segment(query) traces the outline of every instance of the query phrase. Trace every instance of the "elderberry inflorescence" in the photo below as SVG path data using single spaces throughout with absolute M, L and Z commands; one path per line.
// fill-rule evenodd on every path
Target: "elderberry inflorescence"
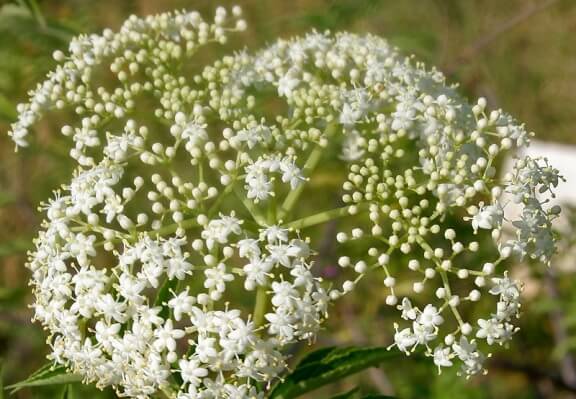
M 130 17 L 117 33 L 106 29 L 101 35 L 83 35 L 73 40 L 67 53 L 55 52 L 58 67 L 31 93 L 29 103 L 18 105 L 19 117 L 9 132 L 18 147 L 27 147 L 29 129 L 52 110 L 71 109 L 81 121 L 62 126 L 61 133 L 69 138 L 71 158 L 78 164 L 73 175 L 42 208 L 47 215 L 29 259 L 35 296 L 35 317 L 49 332 L 50 358 L 101 387 L 112 385 L 124 397 L 147 398 L 161 389 L 177 399 L 262 397 L 265 386 L 286 370 L 285 346 L 300 340 L 313 341 L 334 300 L 353 290 L 364 276 L 384 275 L 385 303 L 400 312 L 392 347 L 408 354 L 421 347 L 440 369 L 457 363 L 465 376 L 482 372 L 486 347 L 507 342 L 516 331 L 521 285 L 506 273 L 504 260 L 515 253 L 549 264 L 555 249 L 551 223 L 560 211 L 547 200 L 562 177 L 545 159 L 519 159 L 510 174 L 500 178 L 496 168 L 505 153 L 528 144 L 530 133 L 501 110 L 488 111 L 484 98 L 472 106 L 462 99 L 439 72 L 401 55 L 383 39 L 369 35 L 317 33 L 278 42 L 257 53 L 236 52 L 195 70 L 186 65 L 204 45 L 226 43 L 229 33 L 246 29 L 239 7 L 228 10 L 218 8 L 213 22 L 206 21 L 196 12 L 177 12 L 142 18 Z M 361 241 L 369 247 L 362 255 L 340 256 L 337 264 L 355 275 L 338 286 L 329 286 L 311 270 L 315 253 L 307 228 L 344 217 L 347 227 L 332 238 L 348 246 Z M 319 165 L 334 149 L 335 142 L 343 170 L 341 207 L 296 219 L 292 218 L 305 189 L 325 195 L 310 183 Z M 494 302 L 493 311 L 478 320 L 466 320 L 461 310 L 484 297 Z M 488 233 L 498 249 L 493 259 L 481 259 L 477 238 Z M 260 111 L 262 97 L 281 104 L 271 118 Z M 507 218 L 509 202 L 523 209 L 518 221 Z M 458 223 L 468 225 L 470 233 L 462 234 Z M 502 233 L 507 224 L 514 237 Z M 398 253 L 405 262 L 391 262 Z M 148 119 L 138 117 L 145 108 Z

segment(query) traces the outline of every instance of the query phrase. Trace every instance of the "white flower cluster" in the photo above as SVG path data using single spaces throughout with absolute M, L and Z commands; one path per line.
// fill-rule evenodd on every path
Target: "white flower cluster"
M 257 160 L 246 167 L 246 185 L 247 197 L 254 200 L 254 202 L 265 200 L 274 195 L 274 190 L 273 188 L 274 180 L 269 178 L 267 174 L 275 172 L 282 174 L 281 179 L 283 183 L 289 183 L 291 190 L 295 189 L 304 179 L 299 167 L 295 165 L 295 162 L 287 158 L 282 159 L 277 156 L 271 156 L 267 155 L 259 158 Z
M 515 252 L 549 262 L 555 246 L 550 224 L 560 210 L 556 207 L 545 208 L 547 200 L 538 198 L 558 185 L 558 173 L 543 160 L 519 160 L 513 173 L 500 181 L 495 167 L 506 150 L 527 144 L 529 134 L 502 111 L 487 112 L 485 99 L 471 107 L 446 85 L 443 75 L 401 56 L 385 40 L 372 36 L 315 33 L 291 40 L 281 40 L 258 53 L 236 52 L 200 69 L 186 64 L 204 44 L 225 43 L 229 32 L 246 29 L 238 6 L 230 11 L 218 7 L 213 23 L 204 21 L 198 13 L 170 13 L 140 19 L 132 16 L 119 31 L 80 37 L 72 42 L 68 53 L 54 53 L 60 64 L 31 94 L 29 103 L 18 106 L 19 116 L 10 133 L 18 147 L 26 146 L 29 128 L 51 109 L 70 109 L 80 117 L 79 127 L 64 125 L 60 131 L 71 140 L 70 155 L 78 164 L 74 177 L 43 206 L 47 216 L 29 259 L 36 299 L 35 316 L 48 330 L 53 359 L 101 387 L 113 385 L 122 396 L 148 398 L 160 389 L 172 398 L 261 398 L 263 388 L 285 370 L 285 345 L 301 340 L 313 340 L 332 301 L 353 290 L 363 276 L 383 274 L 387 304 L 400 310 L 405 327 L 396 326 L 394 346 L 408 354 L 422 346 L 439 368 L 452 366 L 456 359 L 467 376 L 482 371 L 485 356 L 477 346 L 506 343 L 517 328 L 512 324 L 519 311 L 520 283 L 507 277 L 503 260 Z M 328 290 L 312 272 L 311 239 L 301 235 L 307 227 L 346 216 L 347 228 L 335 235 L 345 252 L 349 241 L 370 249 L 357 259 L 342 255 L 337 262 L 343 268 L 352 268 L 358 276 Z M 299 200 L 315 170 L 336 143 L 346 172 L 342 207 L 295 219 Z M 500 243 L 502 226 L 507 220 L 501 194 L 510 192 L 525 209 L 520 220 L 510 221 L 517 232 L 516 239 Z M 496 302 L 493 314 L 468 322 L 463 318 L 470 304 L 479 300 L 484 290 Z M 484 235 L 486 229 L 500 246 L 496 259 L 478 260 L 479 242 L 469 238 Z M 278 106 L 270 117 L 262 108 L 267 99 Z M 393 274 L 413 283 L 410 291 L 402 288 Z M 435 293 L 435 304 L 420 295 L 426 288 Z M 101 68 L 114 77 L 102 84 Z

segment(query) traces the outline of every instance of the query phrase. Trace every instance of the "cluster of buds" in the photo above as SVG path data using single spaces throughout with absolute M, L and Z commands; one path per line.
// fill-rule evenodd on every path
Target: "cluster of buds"
M 274 44 L 254 54 L 242 50 L 200 68 L 190 61 L 204 45 L 226 42 L 229 33 L 246 29 L 239 7 L 217 9 L 213 22 L 204 21 L 198 13 L 170 13 L 144 18 L 130 17 L 119 31 L 74 38 L 68 51 L 53 54 L 59 65 L 30 95 L 29 102 L 18 107 L 19 117 L 9 133 L 19 148 L 27 145 L 30 127 L 51 110 L 69 109 L 81 119 L 77 125 L 64 125 L 60 131 L 70 141 L 70 157 L 78 165 L 72 177 L 42 207 L 47 215 L 28 262 L 35 294 L 35 318 L 48 329 L 53 360 L 101 387 L 114 386 L 119 395 L 146 399 L 161 389 L 172 398 L 261 398 L 266 386 L 286 370 L 286 346 L 301 340 L 313 341 L 329 310 L 329 303 L 354 290 L 362 278 L 383 278 L 386 304 L 401 312 L 392 346 L 408 354 L 421 347 L 440 369 L 458 363 L 466 376 L 481 372 L 486 355 L 480 348 L 507 342 L 516 330 L 521 285 L 504 271 L 505 259 L 517 252 L 549 263 L 555 248 L 551 222 L 560 211 L 543 197 L 559 184 L 558 172 L 542 159 L 518 160 L 512 174 L 500 179 L 495 168 L 505 152 L 527 144 L 530 134 L 502 111 L 487 111 L 485 99 L 470 107 L 446 82 L 442 74 L 402 56 L 384 40 L 370 35 L 315 33 Z M 367 250 L 361 254 L 341 256 L 337 263 L 355 276 L 331 286 L 313 273 L 314 246 L 306 231 L 309 227 L 344 217 L 347 228 L 334 235 L 344 252 L 351 244 Z M 324 160 L 338 157 L 343 176 L 341 206 L 295 218 L 305 189 L 314 194 L 313 176 Z M 480 300 L 484 291 L 495 303 L 494 312 L 479 320 L 465 320 L 462 308 Z M 493 259 L 478 259 L 479 242 L 473 237 L 487 235 L 499 250 Z M 507 219 L 507 194 L 524 209 L 519 220 Z M 507 222 L 517 235 L 506 242 L 502 230 Z M 267 113 L 265 101 L 278 106 Z M 434 304 L 422 292 L 433 291 Z

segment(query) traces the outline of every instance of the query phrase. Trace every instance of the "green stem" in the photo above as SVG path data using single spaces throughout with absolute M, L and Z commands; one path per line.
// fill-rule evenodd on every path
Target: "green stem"
M 278 213 L 278 220 L 283 220 L 293 208 L 303 191 L 306 183 L 301 183 L 287 195 Z M 305 177 L 309 178 L 313 171 L 317 166 L 326 148 L 317 145 L 311 152 L 303 168 L 302 173 Z M 326 130 L 326 136 L 329 137 L 336 131 L 337 125 L 335 124 L 330 124 Z
M 301 229 L 323 223 L 333 220 L 351 215 L 349 209 L 350 211 L 350 206 L 346 206 L 334 209 L 309 216 L 290 222 L 284 225 L 284 227 L 296 229 Z M 357 212 L 354 214 L 364 211 L 368 209 L 368 203 L 361 203 L 363 204 L 353 205 L 357 207 Z
M 276 223 L 277 219 L 277 203 L 276 198 L 277 197 L 273 196 L 269 199 L 269 204 L 267 212 L 267 219 L 268 225 L 273 225 Z
M 258 209 L 254 204 L 251 199 L 247 198 L 240 190 L 238 187 L 234 187 L 233 191 L 239 200 L 240 200 L 256 222 L 261 226 L 266 226 L 266 219 L 262 216 L 260 211 Z
M 267 308 L 267 287 L 263 286 L 259 286 L 257 289 L 255 305 L 254 306 L 253 317 L 255 328 L 261 327 L 264 323 L 264 316 L 266 312 Z
M 183 222 L 168 225 L 163 227 L 155 231 L 151 232 L 151 236 L 159 237 L 174 233 L 179 228 L 187 229 L 189 228 L 198 226 L 196 218 L 192 218 L 181 221 Z
M 459 325 L 459 326 L 463 326 L 464 322 L 456 306 L 451 305 L 449 301 L 452 295 L 451 293 L 451 289 L 447 273 L 438 266 L 437 265 L 437 270 L 441 278 L 444 288 L 446 292 L 446 296 L 447 300 L 446 301 Z M 423 249 L 428 251 L 433 252 L 432 248 L 430 246 L 422 237 L 418 237 L 417 241 Z
M 208 213 L 208 218 L 211 219 L 219 209 L 219 207 L 222 202 L 227 196 L 229 194 L 234 190 L 236 182 L 234 179 L 218 196 L 216 200 L 209 209 L 207 213 Z
M 450 308 L 460 327 L 464 324 L 464 322 L 456 306 L 454 306 L 450 303 L 449 299 L 452 297 L 451 290 L 448 277 L 445 271 L 444 270 L 440 270 L 438 271 L 441 277 L 444 287 L 446 291 L 447 302 Z

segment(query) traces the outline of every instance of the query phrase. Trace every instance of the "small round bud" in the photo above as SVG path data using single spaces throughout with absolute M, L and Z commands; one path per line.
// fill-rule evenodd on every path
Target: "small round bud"
M 418 260 L 416 259 L 411 259 L 408 264 L 409 269 L 413 270 L 414 271 L 418 270 L 420 268 L 420 264 Z
M 343 288 L 344 292 L 349 292 L 353 290 L 355 285 L 356 284 L 352 281 L 348 280 L 343 283 Z
M 384 279 L 384 285 L 389 288 L 392 287 L 394 287 L 396 283 L 396 279 L 393 277 L 389 276 Z
M 469 299 L 474 302 L 478 301 L 480 299 L 481 295 L 480 291 L 479 291 L 475 289 L 471 291 L 470 291 L 469 295 Z
M 424 284 L 421 282 L 416 282 L 414 283 L 413 284 L 413 290 L 415 293 L 419 293 L 423 292 L 424 288 Z
M 343 256 L 338 259 L 338 264 L 342 267 L 346 267 L 350 266 L 351 262 L 349 257 L 345 256 Z
M 339 232 L 336 236 L 336 240 L 340 243 L 343 243 L 347 241 L 348 239 L 348 238 L 347 234 L 343 232 Z
M 482 268 L 483 273 L 484 273 L 489 275 L 494 273 L 495 265 L 492 263 L 485 263 Z
M 456 232 L 452 229 L 447 229 L 444 234 L 444 237 L 448 240 L 454 240 L 456 236 Z
M 390 306 L 395 306 L 398 302 L 398 298 L 394 295 L 388 295 L 385 300 L 386 304 Z
M 357 262 L 354 268 L 354 270 L 358 273 L 363 273 L 367 270 L 367 266 L 366 262 L 362 261 L 358 261 L 360 262 Z

